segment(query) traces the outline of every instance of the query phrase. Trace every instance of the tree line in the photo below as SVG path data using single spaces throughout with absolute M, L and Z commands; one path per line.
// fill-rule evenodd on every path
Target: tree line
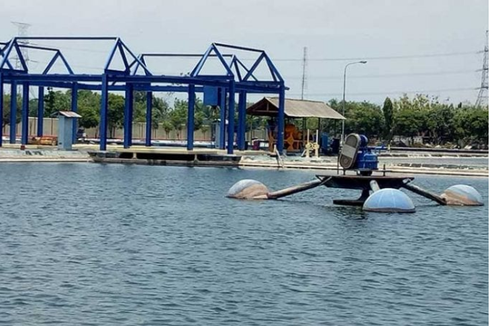
M 410 138 L 421 136 L 436 145 L 451 144 L 462 146 L 470 144 L 488 144 L 488 109 L 461 103 L 457 105 L 442 103 L 435 97 L 424 95 L 417 95 L 412 98 L 405 95 L 397 99 L 386 98 L 382 106 L 366 101 L 359 102 L 349 101 L 345 103 L 345 134 L 353 132 L 364 134 L 370 138 L 389 143 L 395 135 Z M 152 128 L 163 128 L 167 135 L 174 129 L 178 135 L 186 128 L 187 118 L 187 101 L 175 98 L 171 106 L 167 100 L 152 95 Z M 98 93 L 87 90 L 79 90 L 77 108 L 82 117 L 79 122 L 79 126 L 85 128 L 93 128 L 98 126 L 101 95 Z M 52 117 L 56 112 L 71 109 L 71 90 L 57 91 L 50 88 L 44 98 L 44 117 Z M 108 125 L 110 137 L 114 135 L 115 130 L 123 126 L 125 98 L 120 94 L 108 93 Z M 219 109 L 204 105 L 197 97 L 195 109 L 194 130 L 202 130 L 205 134 L 211 127 L 211 123 L 219 118 Z M 134 91 L 134 111 L 133 122 L 146 122 L 146 92 Z M 308 129 L 320 129 L 338 137 L 340 133 L 340 122 L 333 120 L 326 120 L 318 126 L 318 119 L 311 118 L 306 121 Z M 263 128 L 267 125 L 266 118 L 251 116 L 247 116 L 247 130 Z M 5 93 L 3 126 L 10 124 L 10 95 Z M 37 117 L 38 99 L 30 99 L 29 104 L 29 116 Z M 343 113 L 343 102 L 333 99 L 326 103 L 338 112 Z M 20 122 L 22 98 L 18 96 L 17 122 Z M 297 125 L 302 126 L 302 121 L 296 121 Z
M 426 95 L 417 95 L 412 98 L 405 95 L 397 99 L 386 98 L 382 106 L 367 102 L 346 102 L 345 109 L 345 133 L 355 132 L 365 134 L 369 137 L 389 143 L 395 135 L 407 137 L 412 139 L 417 136 L 421 136 L 435 145 L 451 144 L 462 147 L 467 145 L 476 144 L 483 146 L 488 145 L 488 107 L 483 108 L 461 103 L 456 106 L 440 102 L 437 97 L 430 97 Z M 342 102 L 335 100 L 330 100 L 329 105 L 337 111 L 342 113 Z

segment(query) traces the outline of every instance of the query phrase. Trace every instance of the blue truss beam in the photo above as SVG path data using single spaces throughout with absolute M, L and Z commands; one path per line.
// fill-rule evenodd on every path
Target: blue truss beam
M 228 92 L 228 136 L 227 153 L 229 154 L 233 154 L 234 144 L 234 139 L 235 139 L 234 135 L 235 125 L 234 127 L 235 109 L 235 81 L 231 81 L 229 85 Z
M 4 95 L 4 89 L 3 76 L 1 72 L 0 73 L 0 130 L 2 130 L 2 132 L 0 132 L 0 148 L 3 144 L 3 142 L 2 138 L 3 134 L 3 114 L 4 108 L 3 110 L 4 102 L 3 103 Z
M 149 147 L 151 146 L 151 141 L 152 121 L 152 99 L 153 97 L 152 92 L 147 92 L 146 97 L 146 130 L 145 145 Z
M 71 108 L 72 112 L 78 112 L 78 89 L 79 91 L 78 83 L 73 83 L 72 87 L 71 98 Z M 72 132 L 73 130 L 72 139 L 72 144 L 76 143 L 77 139 L 78 119 L 73 119 L 72 124 Z
M 16 127 L 17 123 L 16 119 L 17 113 L 17 83 L 12 81 L 11 86 L 11 90 L 10 95 L 11 93 L 10 114 L 10 135 L 9 140 L 10 144 L 15 144 L 16 142 Z
M 187 149 L 189 150 L 193 150 L 194 144 L 194 125 L 195 103 L 196 98 L 195 91 L 195 85 L 191 84 L 189 84 L 188 89 L 188 109 L 187 132 Z
M 44 107 L 44 87 L 40 86 L 38 90 L 38 100 L 37 127 L 37 136 L 42 138 L 43 134 L 43 127 Z
M 221 43 L 212 43 L 204 54 L 186 53 L 147 53 L 137 56 L 117 37 L 16 37 L 5 43 L 0 43 L 0 91 L 6 83 L 11 85 L 13 98 L 11 104 L 11 141 L 15 142 L 16 98 L 16 84 L 23 84 L 23 98 L 27 99 L 29 86 L 38 86 L 38 135 L 42 135 L 42 118 L 44 111 L 44 87 L 72 88 L 72 110 L 76 111 L 78 89 L 101 91 L 100 124 L 100 150 L 107 150 L 108 120 L 108 91 L 126 91 L 125 116 L 125 132 L 124 143 L 125 147 L 131 146 L 132 132 L 132 91 L 143 91 L 147 93 L 146 132 L 146 145 L 151 147 L 152 92 L 188 92 L 188 111 L 187 148 L 193 150 L 194 132 L 194 112 L 196 93 L 201 93 L 205 85 L 219 88 L 219 101 L 221 121 L 220 129 L 221 137 L 220 148 L 226 148 L 229 154 L 233 153 L 235 137 L 235 95 L 239 93 L 236 141 L 238 148 L 245 149 L 246 94 L 257 93 L 279 94 L 279 134 L 277 146 L 279 151 L 283 151 L 285 89 L 284 80 L 264 50 Z M 115 41 L 103 69 L 104 74 L 94 74 L 74 73 L 70 65 L 59 49 L 41 46 L 35 46 L 19 43 L 18 40 L 95 41 Z M 146 57 L 177 57 L 186 58 L 195 57 L 200 59 L 189 76 L 152 75 L 145 61 Z M 20 50 L 22 47 L 55 52 L 42 74 L 33 74 L 28 72 L 28 68 Z M 210 57 L 218 58 L 225 71 L 218 75 L 200 75 L 201 71 Z M 220 52 L 225 49 L 259 53 L 259 57 L 250 67 L 246 65 L 234 54 Z M 254 75 L 254 71 L 264 60 L 268 67 L 272 80 L 260 80 Z M 68 72 L 67 74 L 51 74 L 50 71 L 58 59 L 62 60 Z M 8 58 L 12 51 L 17 51 L 23 69 L 14 69 Z M 111 64 L 117 51 L 120 53 L 124 66 L 124 70 L 110 69 Z M 23 123 L 28 112 L 28 100 L 22 107 Z M 22 142 L 27 142 L 27 129 L 23 125 Z M 136 75 L 140 67 L 144 70 L 144 75 Z M 0 102 L 0 114 L 3 108 Z M 4 96 L 1 91 L 0 100 Z M 226 58 L 232 58 L 228 63 Z
M 25 146 L 28 142 L 28 135 L 29 129 L 28 131 L 29 123 L 28 119 L 29 107 L 29 84 L 30 83 L 24 82 L 22 86 L 22 105 L 21 126 L 21 144 Z

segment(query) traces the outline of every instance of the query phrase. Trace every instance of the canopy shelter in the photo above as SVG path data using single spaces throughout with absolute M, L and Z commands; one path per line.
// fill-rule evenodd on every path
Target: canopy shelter
M 343 116 L 325 103 L 320 101 L 316 101 L 293 99 L 285 99 L 284 116 L 288 118 L 314 118 L 323 119 L 346 120 Z M 259 116 L 278 117 L 279 109 L 279 98 L 275 97 L 266 97 L 251 106 L 247 110 L 247 114 L 252 115 Z M 286 124 L 284 134 L 284 146 L 288 151 L 301 150 L 308 141 L 304 130 L 302 132 L 298 130 L 296 126 L 292 124 Z M 269 137 L 269 149 L 271 150 L 277 140 L 275 129 L 275 125 L 269 125 L 268 135 Z M 306 130 L 306 125 L 302 128 Z
M 202 93 L 205 104 L 220 108 L 220 148 L 226 149 L 228 154 L 233 154 L 234 146 L 241 150 L 245 149 L 245 122 L 247 94 L 274 94 L 279 96 L 278 126 L 279 140 L 276 146 L 281 153 L 283 149 L 284 117 L 285 82 L 265 50 L 220 43 L 212 43 L 204 53 L 144 53 L 137 56 L 119 37 L 109 36 L 92 37 L 88 36 L 25 36 L 12 38 L 9 42 L 0 42 L 0 127 L 4 123 L 4 85 L 10 85 L 10 113 L 7 117 L 10 127 L 10 143 L 16 144 L 17 104 L 17 86 L 21 86 L 22 97 L 21 120 L 21 145 L 27 144 L 29 132 L 29 87 L 38 87 L 38 98 L 37 117 L 44 117 L 44 91 L 46 87 L 71 89 L 71 111 L 78 112 L 78 90 L 88 90 L 100 92 L 101 96 L 99 115 L 100 145 L 101 152 L 107 150 L 108 128 L 110 117 L 108 107 L 109 92 L 125 92 L 124 119 L 124 148 L 132 146 L 132 124 L 134 116 L 134 91 L 146 91 L 146 146 L 151 146 L 152 110 L 152 92 L 175 92 L 187 94 L 188 103 L 187 118 L 187 150 L 194 150 L 194 122 L 196 93 Z M 63 43 L 72 41 L 111 42 L 111 48 L 107 54 L 105 66 L 100 66 L 99 72 L 75 71 L 61 50 Z M 153 72 L 144 59 L 149 57 L 170 58 L 194 58 L 198 62 L 187 67 L 189 74 L 165 74 Z M 27 58 L 24 53 L 26 49 L 39 51 L 51 58 L 40 74 L 29 67 Z M 37 137 L 43 137 L 43 119 L 37 119 Z M 38 46 L 38 42 L 62 42 L 60 48 L 49 45 Z M 55 73 L 52 69 L 55 64 L 60 64 L 67 71 L 63 73 Z M 76 120 L 73 118 L 72 138 L 76 139 Z M 239 59 L 243 55 L 254 60 L 244 63 Z M 266 69 L 268 76 L 259 77 L 257 72 Z M 235 138 L 235 118 L 236 109 L 238 118 Z M 13 64 L 14 60 L 18 60 L 18 65 Z M 35 40 L 36 45 L 28 43 Z M 0 137 L 0 148 L 2 145 L 2 137 Z M 121 62 L 118 67 L 115 61 Z M 238 94 L 238 102 L 234 99 Z
M 320 101 L 316 101 L 293 99 L 285 99 L 285 116 L 292 118 L 323 118 L 330 119 L 345 120 L 345 118 L 340 114 L 325 103 Z M 258 116 L 266 116 L 277 117 L 279 110 L 279 97 L 264 97 L 264 98 L 251 106 L 247 110 L 247 114 Z

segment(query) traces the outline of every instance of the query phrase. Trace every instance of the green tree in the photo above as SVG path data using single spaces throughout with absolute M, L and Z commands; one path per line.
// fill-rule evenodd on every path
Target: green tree
M 437 144 L 441 144 L 447 141 L 453 140 L 454 132 L 454 115 L 455 111 L 452 105 L 447 105 L 438 103 L 434 103 L 430 107 L 427 118 L 427 129 L 429 134 L 433 140 Z
M 170 121 L 172 125 L 177 132 L 177 136 L 180 140 L 182 130 L 184 127 L 187 121 L 187 101 L 178 99 L 176 98 L 174 102 L 174 107 L 172 111 L 170 113 Z
M 99 125 L 101 97 L 100 94 L 93 92 L 89 90 L 78 90 L 78 102 L 77 100 L 78 113 L 82 116 L 79 120 L 79 126 L 85 128 L 94 128 Z
M 6 125 L 10 125 L 10 115 L 11 95 L 9 94 L 4 94 L 3 101 L 3 121 L 2 130 Z M 21 120 L 21 111 L 22 99 L 20 95 L 17 95 L 17 104 L 16 119 L 16 123 L 19 123 Z
M 364 101 L 365 102 L 347 102 L 345 112 L 346 121 L 345 122 L 345 134 L 354 133 L 358 133 L 366 135 L 370 139 L 375 139 L 381 136 L 383 128 L 383 117 L 381 109 L 378 105 Z
M 393 104 L 390 98 L 388 97 L 387 97 L 384 102 L 382 110 L 383 111 L 384 123 L 384 137 L 389 143 L 393 135 L 393 114 L 394 116 L 393 108 Z
M 108 128 L 110 133 L 110 137 L 113 138 L 115 137 L 115 132 L 117 128 L 121 128 L 124 120 L 124 115 L 125 99 L 123 96 L 112 93 L 109 93 L 108 98 Z
M 53 91 L 53 89 L 48 86 L 48 94 L 44 98 L 45 104 L 44 113 L 44 117 L 53 117 L 57 111 L 71 111 L 71 92 L 69 91 L 64 92 L 60 91 Z

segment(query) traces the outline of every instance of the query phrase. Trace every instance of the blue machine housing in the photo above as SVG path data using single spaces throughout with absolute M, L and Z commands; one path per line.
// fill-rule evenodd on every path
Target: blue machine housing
M 361 142 L 357 156 L 355 167 L 355 169 L 368 170 L 378 170 L 378 155 L 372 151 L 377 148 L 373 147 L 368 147 L 368 138 L 364 135 L 360 135 Z

